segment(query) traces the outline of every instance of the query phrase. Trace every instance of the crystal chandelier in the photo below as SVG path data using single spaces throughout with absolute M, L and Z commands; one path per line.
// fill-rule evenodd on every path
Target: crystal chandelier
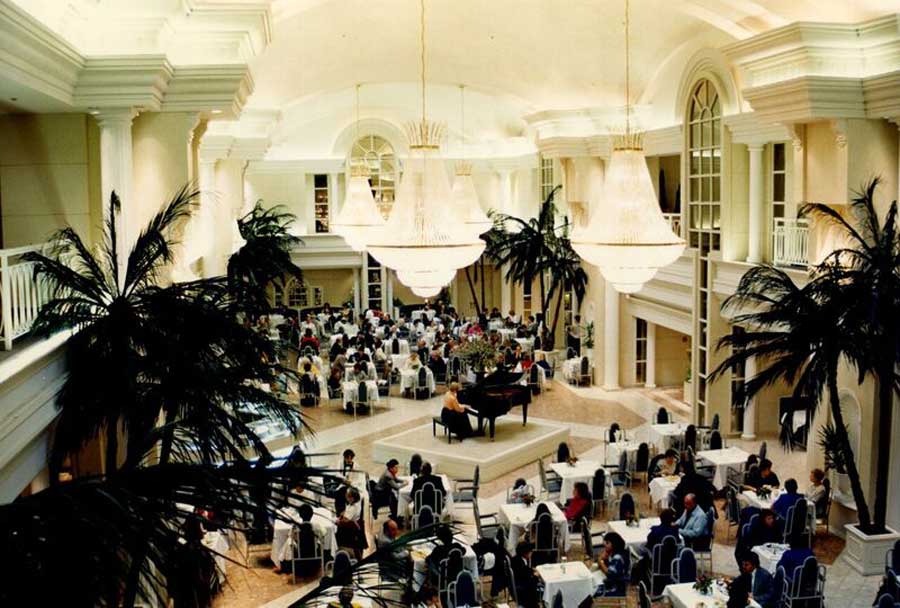
M 424 0 L 420 0 L 422 113 L 422 121 L 406 127 L 410 145 L 410 153 L 390 216 L 382 229 L 375 231 L 367 246 L 369 253 L 385 266 L 397 270 L 401 283 L 419 275 L 406 273 L 444 272 L 446 283 L 426 287 L 441 287 L 451 280 L 457 269 L 470 265 L 480 257 L 486 245 L 461 220 L 455 204 L 445 166 L 439 154 L 439 145 L 444 135 L 444 125 L 427 120 L 425 108 L 425 13 Z
M 347 243 L 354 251 L 363 252 L 366 248 L 366 240 L 372 236 L 374 230 L 381 228 L 385 222 L 375 202 L 369 182 L 369 174 L 368 167 L 364 164 L 350 164 L 350 177 L 347 183 L 345 201 L 332 225 L 334 232 L 343 237 Z M 360 85 L 356 85 L 356 128 L 357 142 L 359 139 L 359 93 Z
M 471 174 L 472 165 L 463 159 L 456 163 L 456 172 L 452 188 L 453 197 L 463 219 L 463 222 L 477 237 L 492 228 L 492 223 L 481 207 Z M 465 144 L 465 86 L 460 84 L 461 109 L 460 132 L 460 149 L 464 158 Z
M 636 293 L 648 281 L 654 277 L 659 268 L 669 265 L 679 257 L 685 248 L 685 241 L 672 231 L 659 206 L 642 148 L 642 133 L 631 131 L 629 20 L 629 2 L 625 0 L 626 92 L 626 127 L 624 135 L 613 137 L 613 150 L 608 164 L 604 184 L 602 205 L 597 205 L 587 226 L 575 229 L 571 240 L 573 248 L 585 260 L 599 269 L 606 280 L 620 293 Z

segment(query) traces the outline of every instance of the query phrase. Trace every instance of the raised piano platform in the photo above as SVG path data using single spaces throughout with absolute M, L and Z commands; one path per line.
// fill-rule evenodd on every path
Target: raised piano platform
M 569 441 L 569 429 L 564 426 L 529 420 L 527 426 L 523 426 L 519 416 L 504 416 L 496 420 L 496 434 L 493 442 L 487 437 L 475 437 L 467 439 L 461 443 L 456 439 L 449 445 L 439 427 L 437 436 L 433 438 L 431 423 L 379 440 L 374 443 L 374 459 L 378 462 L 385 462 L 392 457 L 407 463 L 412 454 L 419 453 L 425 460 L 437 465 L 439 473 L 459 478 L 470 478 L 476 465 L 481 465 L 480 473 L 482 481 L 490 481 L 534 461 L 540 457 L 555 453 L 560 442 Z

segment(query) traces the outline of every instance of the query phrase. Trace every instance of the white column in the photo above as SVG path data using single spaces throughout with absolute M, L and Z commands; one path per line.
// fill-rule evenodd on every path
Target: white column
M 646 320 L 647 331 L 646 348 L 646 371 L 645 388 L 656 388 L 655 375 L 656 338 L 656 324 Z
M 749 207 L 748 236 L 748 254 L 747 261 L 751 263 L 759 263 L 763 262 L 765 210 L 764 202 L 765 182 L 765 175 L 763 159 L 764 145 L 748 145 L 749 157 Z
M 387 302 L 385 311 L 393 317 L 394 317 L 393 292 L 393 271 L 390 269 L 385 269 L 385 284 L 384 288 L 387 295 Z
M 743 414 L 743 430 L 741 438 L 745 440 L 751 440 L 755 439 L 756 413 L 756 397 L 751 398 L 753 399 L 748 400 L 745 406 Z M 744 377 L 746 381 L 757 375 L 757 369 L 755 357 L 751 356 L 746 359 Z
M 607 390 L 614 390 L 619 389 L 619 294 L 610 283 L 606 282 L 604 290 L 605 311 L 604 322 L 604 373 L 603 388 Z
M 501 302 L 500 306 L 502 315 L 506 315 L 511 308 L 513 308 L 512 297 L 512 284 L 506 279 L 506 275 L 509 269 L 509 264 L 505 264 L 500 267 L 501 283 L 500 291 L 501 293 Z M 532 296 L 532 315 L 535 311 L 534 300 Z M 482 301 L 481 306 L 487 308 L 487 304 Z M 484 278 L 482 275 L 481 279 L 483 282 Z
M 361 298 L 361 307 L 357 314 L 362 314 L 369 306 L 368 275 L 368 254 L 365 252 L 362 253 L 362 266 L 360 270 Z
M 512 194 L 512 171 L 506 170 L 502 170 L 498 172 L 499 178 L 500 202 L 500 209 L 503 213 L 512 214 L 513 199 Z
M 331 223 L 336 215 L 337 207 L 339 203 L 339 190 L 338 186 L 339 172 L 334 172 L 329 174 L 328 179 L 328 210 L 329 214 L 328 219 L 328 223 L 329 227 L 328 232 L 332 232 Z M 313 223 L 315 223 L 315 210 L 313 213 Z M 315 233 L 314 226 L 310 233 Z
M 104 223 L 109 220 L 110 208 L 110 195 L 114 190 L 122 203 L 116 220 L 117 240 L 116 246 L 119 252 L 120 280 L 124 280 L 124 271 L 127 260 L 127 253 L 130 243 L 126 237 L 125 228 L 127 224 L 125 220 L 130 205 L 134 204 L 132 200 L 133 160 L 132 123 L 137 113 L 133 108 L 116 108 L 103 110 L 95 116 L 100 130 L 101 194 Z
M 353 286 L 353 292 L 354 314 L 358 316 L 360 309 L 360 269 L 353 268 L 353 277 L 354 281 Z

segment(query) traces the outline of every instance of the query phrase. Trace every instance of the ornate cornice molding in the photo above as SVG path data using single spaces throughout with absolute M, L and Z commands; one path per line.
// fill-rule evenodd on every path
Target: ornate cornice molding
M 733 142 L 752 146 L 757 145 L 763 145 L 770 142 L 779 142 L 793 140 L 791 131 L 783 124 L 771 122 L 764 122 L 754 113 L 742 113 L 723 118 L 723 122 L 730 130 Z

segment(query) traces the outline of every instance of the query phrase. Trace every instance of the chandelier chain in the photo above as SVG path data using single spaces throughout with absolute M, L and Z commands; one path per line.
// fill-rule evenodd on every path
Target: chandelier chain
M 630 49 L 629 28 L 630 30 L 629 0 L 625 0 L 625 76 L 626 110 L 626 136 L 630 136 L 630 117 L 631 113 L 630 94 Z
M 420 0 L 420 35 L 421 53 L 420 58 L 421 74 L 422 96 L 422 112 L 423 126 L 426 119 L 426 96 L 425 92 L 426 74 L 426 64 L 425 60 L 426 56 L 425 44 L 425 0 Z
M 460 85 L 461 107 L 460 147 L 460 152 L 462 160 L 465 161 L 465 85 Z

